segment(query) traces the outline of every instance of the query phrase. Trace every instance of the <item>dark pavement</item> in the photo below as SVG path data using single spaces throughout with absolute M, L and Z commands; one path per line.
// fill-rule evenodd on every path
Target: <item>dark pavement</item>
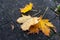
M 51 0 L 0 0 L 0 40 L 60 40 L 60 24 L 59 26 L 60 23 L 59 18 L 55 13 L 55 12 L 50 9 L 51 8 L 52 8 L 56 7 L 56 3 Z M 52 31 L 52 36 L 50 37 L 45 36 L 44 34 L 40 32 L 39 34 L 35 34 L 27 35 L 27 33 L 22 31 L 20 28 L 20 24 L 19 24 L 16 22 L 17 18 L 21 16 L 21 13 L 19 12 L 19 8 L 23 7 L 28 3 L 31 2 L 34 4 L 34 8 L 32 9 L 37 10 L 41 10 L 41 13 L 38 15 L 36 16 L 39 16 L 44 13 L 44 12 L 46 8 L 46 7 L 50 7 L 49 8 L 47 11 L 44 17 L 45 18 L 51 19 L 49 20 L 56 26 L 57 32 L 58 33 L 53 33 Z M 13 31 L 11 25 L 14 25 L 14 29 Z M 31 12 L 33 13 L 30 13 L 31 15 L 36 12 Z M 59 2 L 59 1 L 58 0 L 58 2 Z

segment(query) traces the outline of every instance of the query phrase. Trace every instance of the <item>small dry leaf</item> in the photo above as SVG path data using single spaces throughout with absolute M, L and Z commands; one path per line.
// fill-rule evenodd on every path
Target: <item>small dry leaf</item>
M 12 30 L 14 30 L 14 25 L 12 23 L 11 26 Z
M 20 11 L 23 13 L 25 13 L 31 10 L 32 10 L 33 5 L 34 4 L 30 2 L 30 3 L 25 6 L 24 8 L 20 8 Z

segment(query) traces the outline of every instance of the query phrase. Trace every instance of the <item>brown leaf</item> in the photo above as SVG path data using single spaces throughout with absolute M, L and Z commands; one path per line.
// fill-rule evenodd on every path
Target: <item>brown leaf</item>
M 38 27 L 35 23 L 35 25 L 32 25 L 29 29 L 28 35 L 29 34 L 34 33 L 32 34 L 37 33 L 38 35 L 39 31 Z

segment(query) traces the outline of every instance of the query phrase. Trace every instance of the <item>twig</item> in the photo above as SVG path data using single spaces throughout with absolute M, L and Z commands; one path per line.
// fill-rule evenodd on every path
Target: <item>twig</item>
M 60 15 L 56 14 L 57 13 L 59 13 L 55 11 L 58 9 L 53 10 L 51 7 L 50 9 L 55 12 L 55 13 L 58 17 Z
M 42 19 L 43 18 L 47 11 L 49 7 L 48 6 L 45 10 L 44 14 L 42 15 Z
M 39 12 L 31 16 L 34 16 L 38 15 L 41 11 L 40 9 Z

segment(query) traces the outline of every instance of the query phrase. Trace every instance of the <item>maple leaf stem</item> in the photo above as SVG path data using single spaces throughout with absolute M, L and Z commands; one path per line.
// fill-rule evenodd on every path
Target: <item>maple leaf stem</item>
M 42 15 L 42 19 L 43 18 L 47 11 L 49 7 L 46 7 L 44 14 Z

